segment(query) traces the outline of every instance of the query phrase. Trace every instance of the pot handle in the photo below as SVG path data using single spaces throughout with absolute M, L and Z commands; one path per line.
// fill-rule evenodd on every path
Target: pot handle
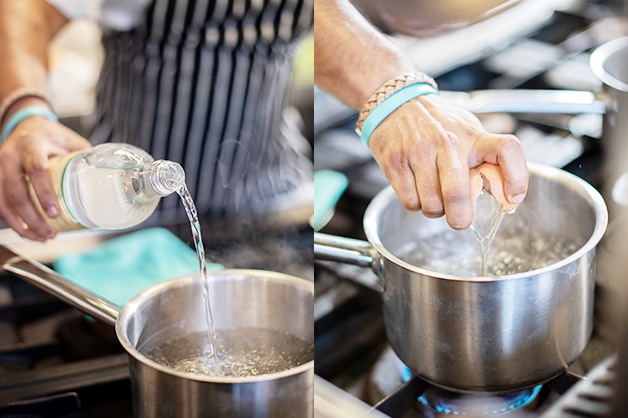
M 343 263 L 357 265 L 363 267 L 373 267 L 374 261 L 374 249 L 368 242 L 356 239 L 341 237 L 318 232 L 314 233 L 314 254 L 316 259 L 328 261 L 335 261 Z
M 550 113 L 579 114 L 587 113 L 604 114 L 608 106 L 604 97 L 598 97 L 593 93 L 588 91 L 570 90 L 517 89 L 495 89 L 493 90 L 479 90 L 468 92 L 440 91 L 441 96 L 448 101 L 464 108 L 475 114 L 498 112 L 499 113 L 528 113 L 537 114 Z
M 17 276 L 31 284 L 79 309 L 85 313 L 114 326 L 121 308 L 73 283 L 53 270 L 41 263 L 18 255 L 4 246 L 0 245 L 0 267 L 4 270 Z

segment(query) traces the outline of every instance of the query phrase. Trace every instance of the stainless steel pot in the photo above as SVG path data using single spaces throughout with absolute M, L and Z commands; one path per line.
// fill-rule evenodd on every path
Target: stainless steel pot
M 390 187 L 379 193 L 368 206 L 362 223 L 368 242 L 315 233 L 315 256 L 319 259 L 337 261 L 371 267 L 381 281 L 385 327 L 390 344 L 398 356 L 415 374 L 436 385 L 453 391 L 506 393 L 527 388 L 549 380 L 561 373 L 581 354 L 591 334 L 596 246 L 604 234 L 608 219 L 605 204 L 600 194 L 585 181 L 560 169 L 530 164 L 530 181 L 528 195 L 515 214 L 505 217 L 500 229 L 507 228 L 510 221 L 524 226 L 523 240 L 539 233 L 555 235 L 575 244 L 575 252 L 555 263 L 535 270 L 504 276 L 482 277 L 460 277 L 429 270 L 409 263 L 400 255 L 408 244 L 421 240 L 437 244 L 443 233 L 451 231 L 444 218 L 433 219 L 405 210 Z M 459 234 L 473 234 L 468 229 Z
M 605 160 L 605 176 L 606 180 L 604 194 L 613 205 L 609 208 L 612 214 L 621 208 L 614 205 L 626 206 L 624 202 L 628 201 L 628 189 L 624 185 L 628 171 L 628 163 L 626 159 L 628 155 L 628 142 L 626 138 L 628 131 L 628 37 L 623 37 L 606 43 L 598 48 L 592 53 L 590 62 L 592 71 L 603 84 L 603 91 L 609 99 L 609 105 L 603 121 Z
M 180 372 L 157 363 L 146 356 L 145 350 L 167 340 L 207 329 L 204 305 L 202 299 L 203 280 L 196 276 L 179 278 L 152 286 L 131 299 L 122 309 L 75 285 L 40 263 L 20 257 L 7 248 L 0 246 L 0 264 L 3 268 L 71 304 L 92 316 L 115 326 L 118 339 L 128 354 L 135 415 L 141 417 L 289 417 L 300 418 L 313 416 L 313 360 L 285 371 L 250 377 L 211 377 L 199 374 Z M 209 292 L 216 330 L 250 327 L 286 332 L 313 344 L 313 284 L 306 280 L 275 272 L 236 269 L 209 272 Z

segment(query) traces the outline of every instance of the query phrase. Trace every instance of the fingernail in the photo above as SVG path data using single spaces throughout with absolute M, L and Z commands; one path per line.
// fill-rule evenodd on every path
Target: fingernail
M 516 203 L 518 204 L 522 202 L 525 196 L 525 193 L 519 193 L 521 194 L 517 194 L 511 197 L 510 200 L 512 203 Z
M 58 210 L 56 206 L 49 206 L 46 211 L 47 215 L 50 217 L 57 217 L 59 214 Z

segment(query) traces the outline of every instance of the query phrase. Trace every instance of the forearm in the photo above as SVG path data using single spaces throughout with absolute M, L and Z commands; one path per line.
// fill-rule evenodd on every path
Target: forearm
M 47 53 L 49 44 L 54 35 L 66 22 L 65 18 L 43 0 L 1 0 L 0 5 L 0 56 L 2 60 L 0 67 L 0 103 L 3 103 L 18 91 L 27 89 L 44 93 L 47 86 Z M 33 98 L 25 98 L 10 108 L 4 116 L 4 121 L 21 105 L 25 105 L 32 102 L 38 102 Z
M 315 82 L 320 87 L 358 111 L 376 90 L 389 80 L 397 76 L 417 71 L 407 57 L 380 32 L 375 28 L 346 0 L 315 0 Z

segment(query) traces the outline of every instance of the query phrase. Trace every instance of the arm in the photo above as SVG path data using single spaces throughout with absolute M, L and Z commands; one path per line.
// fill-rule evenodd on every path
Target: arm
M 414 72 L 415 68 L 402 53 L 395 48 L 385 36 L 378 31 L 346 0 L 316 0 L 314 32 L 315 40 L 315 81 L 318 86 L 334 95 L 347 104 L 357 110 L 361 109 L 372 93 L 389 80 L 398 75 Z
M 49 216 L 54 217 L 59 213 L 47 170 L 49 157 L 62 154 L 89 146 L 89 142 L 64 126 L 40 116 L 31 116 L 20 122 L 0 147 L 0 216 L 7 224 L 21 235 L 30 239 L 43 241 L 54 236 L 56 232 L 38 213 L 28 194 L 27 179 L 32 183 L 42 206 Z M 0 127 L 4 127 L 13 114 L 28 106 L 50 106 L 44 96 L 47 89 L 47 52 L 50 41 L 66 22 L 66 18 L 43 0 L 2 0 L 0 4 L 0 55 L 3 59 L 0 65 L 0 102 L 5 111 L 0 117 Z M 39 92 L 40 97 L 34 96 L 20 97 L 18 92 Z
M 449 104 L 437 95 L 426 95 L 410 100 L 389 115 L 374 131 L 369 142 L 370 149 L 404 206 L 410 210 L 422 210 L 426 216 L 435 217 L 446 215 L 448 223 L 455 229 L 464 229 L 471 224 L 473 213 L 469 176 L 470 169 L 486 162 L 499 165 L 504 175 L 504 193 L 513 204 L 519 204 L 527 192 L 528 173 L 524 155 L 519 141 L 513 135 L 497 135 L 486 132 L 477 118 L 465 110 Z M 316 84 L 357 110 L 361 109 L 373 92 L 393 77 L 417 71 L 407 58 L 379 32 L 346 0 L 315 0 L 315 78 Z

